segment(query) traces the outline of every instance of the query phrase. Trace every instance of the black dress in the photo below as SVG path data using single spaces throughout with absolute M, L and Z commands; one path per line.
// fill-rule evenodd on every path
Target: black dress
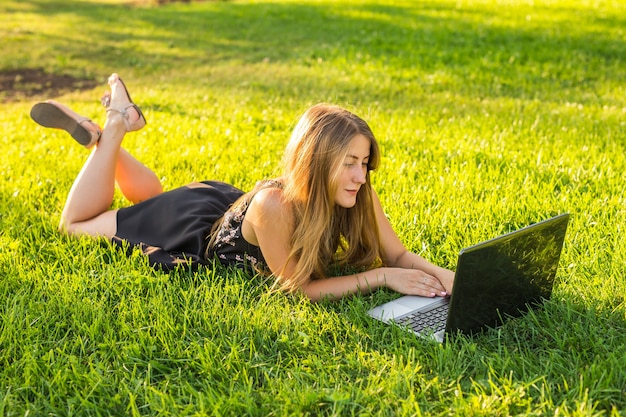
M 246 242 L 241 233 L 241 225 L 247 205 L 235 213 L 229 213 L 218 233 L 218 239 L 214 248 L 209 253 L 209 257 L 205 257 L 208 241 L 208 236 L 214 223 L 224 215 L 230 207 L 244 192 L 229 184 L 216 181 L 197 182 L 161 194 L 132 206 L 119 209 L 117 213 L 117 231 L 112 241 L 120 246 L 137 247 L 148 257 L 151 265 L 168 270 L 182 264 L 194 267 L 207 264 L 214 258 L 227 265 L 233 265 L 252 271 L 264 261 L 259 248 Z

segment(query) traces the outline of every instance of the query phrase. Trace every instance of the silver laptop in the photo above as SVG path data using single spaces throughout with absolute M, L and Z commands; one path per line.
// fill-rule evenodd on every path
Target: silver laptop
M 368 312 L 369 316 L 387 323 L 394 323 L 421 336 L 430 337 L 441 342 L 447 337 L 456 333 L 473 334 L 490 327 L 496 327 L 509 317 L 516 317 L 550 297 L 563 245 L 569 218 L 566 213 L 484 242 L 463 249 L 458 257 L 452 296 L 431 298 L 415 296 L 404 296 L 374 308 Z

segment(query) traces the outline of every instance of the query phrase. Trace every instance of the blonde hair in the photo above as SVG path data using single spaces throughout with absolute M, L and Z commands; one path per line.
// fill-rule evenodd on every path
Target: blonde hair
M 283 198 L 290 205 L 293 215 L 293 230 L 289 260 L 296 259 L 295 275 L 276 283 L 285 291 L 295 292 L 310 279 L 326 278 L 329 265 L 362 267 L 371 266 L 380 256 L 380 242 L 373 204 L 370 171 L 378 167 L 380 154 L 377 142 L 368 124 L 362 119 L 341 107 L 325 104 L 319 104 L 310 108 L 302 115 L 293 132 L 283 157 Z M 351 141 L 358 135 L 362 135 L 370 141 L 370 151 L 366 181 L 359 189 L 355 206 L 346 209 L 334 203 L 338 178 Z
M 287 292 L 295 292 L 311 279 L 325 278 L 329 271 L 329 266 L 367 268 L 381 259 L 381 246 L 373 204 L 370 172 L 378 167 L 380 156 L 378 144 L 368 124 L 362 119 L 345 109 L 334 105 L 319 104 L 310 108 L 302 115 L 293 131 L 283 157 L 283 174 L 281 182 L 273 181 L 258 183 L 254 190 L 246 194 L 234 203 L 230 210 L 244 210 L 256 193 L 269 186 L 283 188 L 283 201 L 291 208 L 293 233 L 290 241 L 291 251 L 283 268 L 293 259 L 296 263 L 294 274 L 288 278 L 277 274 L 276 286 Z M 365 183 L 359 189 L 355 205 L 349 209 L 335 204 L 335 196 L 338 186 L 337 182 L 351 142 L 359 134 L 370 140 L 370 151 Z M 207 250 L 207 257 L 215 242 L 215 234 L 223 222 L 223 218 L 215 223 Z

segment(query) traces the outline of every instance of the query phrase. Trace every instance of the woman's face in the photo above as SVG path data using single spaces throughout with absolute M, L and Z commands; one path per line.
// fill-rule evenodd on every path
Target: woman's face
M 337 189 L 335 197 L 335 203 L 340 206 L 346 208 L 352 208 L 356 203 L 357 194 L 360 188 L 366 181 L 366 176 L 368 169 L 368 165 L 370 154 L 370 140 L 361 134 L 357 134 L 351 141 L 346 155 L 341 166 L 337 181 Z

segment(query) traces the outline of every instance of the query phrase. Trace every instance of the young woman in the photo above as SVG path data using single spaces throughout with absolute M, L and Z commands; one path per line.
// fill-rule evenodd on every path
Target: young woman
M 54 101 L 36 104 L 31 111 L 31 117 L 42 126 L 64 129 L 83 145 L 93 150 L 73 184 L 63 211 L 60 228 L 68 234 L 105 237 L 125 247 L 140 247 L 153 264 L 168 268 L 178 264 L 206 264 L 215 259 L 225 264 L 235 265 L 274 276 L 277 287 L 286 291 L 303 293 L 314 302 L 327 297 L 335 299 L 351 294 L 366 293 L 381 287 L 388 287 L 400 293 L 427 296 L 445 296 L 451 293 L 454 277 L 452 271 L 434 265 L 405 248 L 392 228 L 370 183 L 370 171 L 378 167 L 380 156 L 376 139 L 365 121 L 341 107 L 321 104 L 311 107 L 304 113 L 294 130 L 284 155 L 282 177 L 260 182 L 247 194 L 223 182 L 211 181 L 191 184 L 165 193 L 156 175 L 121 147 L 125 133 L 142 129 L 146 122 L 141 110 L 132 101 L 124 84 L 116 73 L 107 80 L 111 90 L 102 98 L 106 109 L 106 121 L 103 128 Z M 116 182 L 126 198 L 135 204 L 125 208 L 110 210 Z M 330 270 L 358 272 L 329 277 Z

